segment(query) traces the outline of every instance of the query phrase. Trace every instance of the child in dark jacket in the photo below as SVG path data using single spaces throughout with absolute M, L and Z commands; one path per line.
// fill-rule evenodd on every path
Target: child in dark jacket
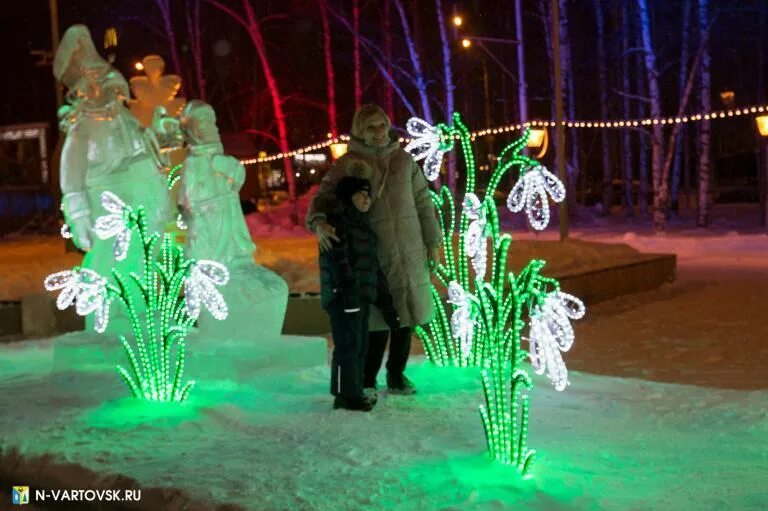
M 367 349 L 369 309 L 371 304 L 378 306 L 392 330 L 399 328 L 399 319 L 387 286 L 387 281 L 378 264 L 376 235 L 370 227 L 367 213 L 370 207 L 370 182 L 363 177 L 347 176 L 338 181 L 335 194 L 343 209 L 338 214 L 329 216 L 328 221 L 335 228 L 338 240 L 330 251 L 321 252 L 320 259 L 322 306 L 330 315 L 334 346 L 332 358 L 331 394 L 335 396 L 334 407 L 352 410 L 370 411 L 375 404 L 363 395 L 362 378 Z

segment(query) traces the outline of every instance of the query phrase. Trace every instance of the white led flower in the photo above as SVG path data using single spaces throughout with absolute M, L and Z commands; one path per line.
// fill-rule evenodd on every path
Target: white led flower
M 471 258 L 472 265 L 476 273 L 478 279 L 483 279 L 486 273 L 487 259 L 487 251 L 486 220 L 483 214 L 480 199 L 473 193 L 468 193 L 465 197 L 463 204 L 463 211 L 466 216 L 472 220 L 469 225 L 466 233 L 464 237 L 464 246 L 466 254 Z
M 218 262 L 207 260 L 199 260 L 192 264 L 189 275 L 185 281 L 185 303 L 187 311 L 190 317 L 197 319 L 201 311 L 201 305 L 205 306 L 217 320 L 224 320 L 228 315 L 228 309 L 223 297 L 216 287 L 224 285 L 229 281 L 229 273 L 226 267 Z
M 109 313 L 111 301 L 111 297 L 107 294 L 102 295 L 102 299 L 95 312 L 94 330 L 102 334 L 106 329 L 109 321 Z
M 49 291 L 62 290 L 56 300 L 57 309 L 64 310 L 75 302 L 77 314 L 83 316 L 96 312 L 95 330 L 102 333 L 106 328 L 109 317 L 109 306 L 111 301 L 107 291 L 107 281 L 96 272 L 86 268 L 75 268 L 75 269 L 58 272 L 48 275 L 44 281 L 45 288 Z
M 565 197 L 565 188 L 562 182 L 553 174 L 542 165 L 527 168 L 512 189 L 507 199 L 507 208 L 513 212 L 519 212 L 525 209 L 532 227 L 538 230 L 543 230 L 548 224 L 550 216 L 547 194 L 551 195 L 553 202 L 561 202 Z
M 106 288 L 106 280 L 102 279 L 92 284 L 85 283 L 81 285 L 81 293 L 77 296 L 76 311 L 80 316 L 85 316 L 95 312 L 94 328 L 97 332 L 101 333 L 105 331 L 109 320 L 109 311 L 111 300 Z
M 460 348 L 464 357 L 468 357 L 471 352 L 473 338 L 475 318 L 474 319 L 473 304 L 474 298 L 472 294 L 465 291 L 457 281 L 450 281 L 448 291 L 448 302 L 457 306 L 453 313 L 450 322 L 452 336 L 460 340 Z
M 537 374 L 543 374 L 546 370 L 547 376 L 558 391 L 564 390 L 568 384 L 568 372 L 560 352 L 567 352 L 572 347 L 574 340 L 574 335 L 570 320 L 579 319 L 585 315 L 585 308 L 583 302 L 570 294 L 558 291 L 548 295 L 541 306 L 537 306 L 531 317 L 529 340 L 531 362 Z
M 103 207 L 109 214 L 101 216 L 95 220 L 94 230 L 98 237 L 103 240 L 116 237 L 114 244 L 114 253 L 116 260 L 120 261 L 125 259 L 130 242 L 131 236 L 131 229 L 125 218 L 126 214 L 130 214 L 133 210 L 121 200 L 118 196 L 111 192 L 106 191 L 101 193 L 101 203 Z
M 405 147 L 405 151 L 409 152 L 416 161 L 424 159 L 423 169 L 426 178 L 430 181 L 435 180 L 439 174 L 443 156 L 446 151 L 441 148 L 441 134 L 439 128 L 432 126 L 428 123 L 420 118 L 412 117 L 407 121 L 406 126 L 408 132 L 412 139 Z

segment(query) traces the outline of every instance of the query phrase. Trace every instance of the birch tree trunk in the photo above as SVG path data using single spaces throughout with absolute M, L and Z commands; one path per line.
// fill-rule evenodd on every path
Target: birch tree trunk
M 651 38 L 650 18 L 647 4 L 647 0 L 637 0 L 644 62 L 649 94 L 651 117 L 657 119 L 661 117 L 661 102 L 656 64 L 656 57 Z M 666 206 L 660 199 L 660 192 L 662 185 L 666 190 L 666 183 L 661 183 L 663 159 L 662 147 L 663 141 L 662 137 L 663 132 L 661 123 L 653 124 L 651 141 L 652 151 L 652 179 L 654 203 L 653 220 L 654 226 L 657 231 L 664 231 L 666 218 L 665 210 Z
M 576 118 L 574 80 L 568 22 L 567 0 L 557 0 L 559 4 L 559 32 L 561 79 L 563 94 L 563 100 L 568 109 L 568 116 L 571 120 Z M 577 203 L 577 186 L 579 174 L 579 155 L 578 138 L 576 129 L 571 129 L 569 133 L 571 153 L 570 161 L 567 166 L 568 181 L 567 185 L 567 193 L 570 198 L 568 202 L 569 207 L 572 211 Z
M 622 18 L 622 89 L 625 93 L 622 98 L 623 118 L 628 119 L 632 117 L 632 113 L 629 96 L 626 94 L 630 92 L 630 72 L 632 67 L 629 52 L 630 43 L 632 35 L 631 26 L 631 16 L 627 9 L 623 9 L 621 14 Z M 621 131 L 622 143 L 623 167 L 624 191 L 625 215 L 629 217 L 634 217 L 633 182 L 634 176 L 633 167 L 634 161 L 632 149 L 632 130 L 625 129 Z
M 414 78 L 421 102 L 423 118 L 430 124 L 433 124 L 433 119 L 430 107 L 426 81 L 425 81 L 419 56 L 414 41 L 406 14 L 401 0 L 393 0 L 399 16 L 414 73 Z
M 649 215 L 649 206 L 648 202 L 649 192 L 649 178 L 648 174 L 649 166 L 648 162 L 650 133 L 647 129 L 641 127 L 638 132 L 638 178 L 639 182 L 638 191 L 638 201 L 640 216 L 644 218 Z M 647 76 L 645 72 L 644 60 L 642 55 L 638 54 L 636 74 L 637 92 L 641 95 L 647 94 Z M 648 116 L 648 103 L 642 100 L 637 102 L 637 118 L 645 118 Z
M 518 42 L 516 49 L 517 54 L 518 88 L 519 122 L 524 124 L 528 119 L 528 113 L 527 106 L 528 102 L 527 95 L 527 86 L 525 70 L 524 37 L 522 14 L 522 0 L 515 0 L 515 28 L 516 38 Z M 509 121 L 505 118 L 505 122 Z
M 170 0 L 154 0 L 157 6 L 160 11 L 163 23 L 163 27 L 165 31 L 169 46 L 172 62 L 174 67 L 173 72 L 181 76 L 184 76 L 184 70 L 181 63 L 176 42 L 176 37 L 172 19 L 172 15 L 170 5 Z M 182 82 L 179 95 L 184 96 L 185 94 L 184 79 Z
M 757 144 L 755 153 L 757 164 L 758 173 L 759 195 L 762 223 L 768 233 L 768 146 L 764 137 L 756 133 Z M 766 65 L 766 24 L 768 16 L 768 9 L 765 3 L 762 3 L 758 17 L 759 35 L 760 44 L 759 45 L 757 63 L 757 78 L 756 82 L 758 102 L 763 105 L 766 99 L 765 86 L 765 74 L 764 69 Z
M 679 81 L 679 96 L 682 102 L 688 68 L 688 43 L 690 26 L 690 16 L 691 0 L 684 0 L 683 4 L 681 56 L 680 60 Z M 671 191 L 671 211 L 677 214 L 679 211 L 679 196 L 681 176 L 682 158 L 682 148 L 687 132 L 686 126 L 682 126 L 678 137 L 675 142 L 675 147 L 674 164 L 672 172 Z
M 711 175 L 710 160 L 710 120 L 704 118 L 700 123 L 699 145 L 698 150 L 699 158 L 698 181 L 698 199 L 697 226 L 705 227 L 709 224 L 710 208 L 710 179 Z M 700 111 L 706 113 L 711 111 L 711 90 L 709 45 L 707 43 L 702 51 L 700 78 Z M 698 24 L 702 40 L 706 35 L 708 23 L 708 0 L 698 0 Z
M 327 8 L 327 0 L 318 0 L 323 34 L 323 43 L 326 73 L 327 79 L 328 112 L 329 120 L 329 130 L 333 138 L 338 137 L 338 127 L 335 94 L 335 79 L 332 58 L 331 34 Z
M 451 57 L 450 59 L 451 50 L 444 17 L 444 8 L 442 0 L 435 0 L 435 5 L 437 21 L 439 28 L 442 49 L 445 97 L 445 105 L 446 121 L 451 123 L 452 115 L 454 111 L 454 87 L 452 75 Z M 451 151 L 448 155 L 447 161 L 448 185 L 451 190 L 455 192 L 456 186 L 456 151 Z
M 686 80 L 676 116 L 678 118 L 683 117 L 685 111 L 692 91 L 698 67 L 708 43 L 709 35 L 709 26 L 707 26 L 701 37 L 700 46 L 692 63 L 690 71 Z M 668 149 L 660 179 L 661 186 L 658 191 L 659 203 L 666 205 L 668 201 L 668 185 L 672 163 L 674 157 L 677 138 L 683 127 L 683 123 L 676 123 L 673 127 L 669 142 L 667 145 Z
M 205 81 L 203 73 L 202 43 L 200 23 L 200 6 L 201 0 L 185 0 L 185 9 L 190 50 L 194 61 L 197 93 L 197 97 L 202 101 L 206 101 L 206 90 Z
M 216 0 L 206 0 L 211 4 L 227 14 L 245 28 L 249 35 L 258 55 L 272 101 L 273 111 L 278 131 L 278 143 L 281 153 L 286 155 L 290 151 L 286 119 L 283 108 L 283 101 L 278 84 L 272 70 L 261 31 L 261 27 L 249 0 L 242 0 L 245 18 L 231 8 Z M 295 177 L 291 158 L 285 155 L 283 162 L 286 181 L 288 185 L 289 199 L 292 206 L 291 219 L 295 226 L 299 224 L 296 195 Z
M 368 40 L 364 37 L 358 34 L 361 45 L 378 69 L 381 75 L 389 84 L 411 116 L 415 116 L 419 115 L 395 79 L 392 73 L 392 69 L 396 67 L 409 81 L 413 78 L 410 74 L 405 72 L 398 66 L 383 55 L 379 46 Z M 354 29 L 351 22 L 341 14 L 329 7 L 329 11 L 350 33 L 355 34 Z
M 362 104 L 361 64 L 360 53 L 360 43 L 359 36 L 360 32 L 359 19 L 359 0 L 353 0 L 353 63 L 354 85 L 355 111 L 357 111 Z
M 604 43 L 604 21 L 601 0 L 594 0 L 594 6 L 596 19 L 598 50 L 600 109 L 602 119 L 608 119 L 607 75 L 606 62 L 606 55 Z M 611 162 L 609 140 L 609 131 L 605 129 L 601 129 L 602 161 L 603 168 L 602 181 L 602 194 L 603 216 L 608 215 L 613 202 L 613 170 L 611 166 Z
M 393 76 L 392 67 L 392 37 L 390 25 L 391 19 L 391 0 L 384 0 L 384 14 L 382 22 L 383 26 L 384 46 L 384 51 L 388 76 Z M 391 83 L 388 80 L 385 86 L 385 109 L 390 119 L 394 120 L 394 101 L 393 88 Z
M 542 21 L 549 66 L 550 71 L 554 69 L 554 48 L 552 34 L 553 28 L 552 23 L 552 15 L 550 7 L 550 2 L 546 1 L 542 1 L 538 3 L 540 17 Z M 557 113 L 555 97 L 555 85 L 554 72 L 549 72 L 548 77 L 549 85 L 551 93 L 550 110 L 550 115 L 553 120 L 557 117 Z M 558 168 L 558 151 L 555 151 L 555 168 Z M 513 185 L 514 181 L 510 175 L 510 184 Z M 567 197 L 571 200 L 574 198 Z M 571 193 L 568 189 L 567 193 Z

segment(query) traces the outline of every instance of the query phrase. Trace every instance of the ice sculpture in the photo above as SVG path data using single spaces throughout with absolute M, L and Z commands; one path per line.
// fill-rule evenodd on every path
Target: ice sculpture
M 149 127 L 153 119 L 156 107 L 163 107 L 170 117 L 178 116 L 185 104 L 185 98 L 175 97 L 181 86 L 181 80 L 179 76 L 174 74 L 164 75 L 165 63 L 162 57 L 155 55 L 148 55 L 142 60 L 145 76 L 137 76 L 130 79 L 130 87 L 136 99 L 132 99 L 128 102 L 130 110 L 137 118 L 143 127 Z
M 112 240 L 100 240 L 93 231 L 95 219 L 106 214 L 100 200 L 102 192 L 109 191 L 121 197 L 128 206 L 136 207 L 143 203 L 147 212 L 148 227 L 152 231 L 162 232 L 169 215 L 170 207 L 165 179 L 153 157 L 143 130 L 134 116 L 125 108 L 124 103 L 129 95 L 128 85 L 122 75 L 108 64 L 97 52 L 88 29 L 83 25 L 73 25 L 65 32 L 55 56 L 53 67 L 54 77 L 68 88 L 68 105 L 60 109 L 60 124 L 66 136 L 62 151 L 60 184 L 62 193 L 62 209 L 73 240 L 77 247 L 88 252 L 82 264 L 102 275 L 110 275 L 115 259 Z M 126 256 L 138 265 L 139 255 L 136 247 Z
M 281 332 L 288 299 L 288 284 L 278 275 L 256 264 L 253 259 L 254 246 L 247 229 L 240 205 L 238 192 L 244 181 L 245 173 L 242 164 L 236 159 L 223 153 L 214 111 L 210 105 L 194 99 L 188 103 L 182 112 L 180 119 L 189 153 L 184 163 L 179 191 L 179 203 L 187 230 L 187 246 L 190 257 L 216 260 L 228 267 L 230 272 L 230 282 L 222 291 L 229 308 L 229 317 L 223 322 L 214 321 L 206 313 L 199 318 L 200 331 L 206 336 L 234 338 L 277 339 Z

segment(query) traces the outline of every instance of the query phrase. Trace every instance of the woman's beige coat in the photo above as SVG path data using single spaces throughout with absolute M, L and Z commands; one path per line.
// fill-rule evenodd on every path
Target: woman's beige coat
M 430 197 L 428 183 L 421 169 L 409 154 L 402 149 L 396 139 L 383 149 L 366 146 L 361 141 L 353 137 L 349 145 L 349 151 L 337 161 L 323 178 L 318 191 L 311 203 L 306 220 L 307 228 L 314 232 L 314 223 L 319 219 L 324 219 L 332 206 L 337 182 L 346 175 L 359 174 L 361 168 L 370 167 L 372 191 L 372 205 L 369 213 L 371 226 L 378 238 L 378 256 L 380 265 L 386 277 L 402 325 L 411 327 L 429 322 L 433 314 L 428 263 L 425 249 L 440 247 L 441 235 L 433 203 Z M 379 311 L 372 307 L 369 325 L 371 331 L 378 331 L 388 329 Z M 361 161 L 368 165 L 362 166 L 356 163 Z

